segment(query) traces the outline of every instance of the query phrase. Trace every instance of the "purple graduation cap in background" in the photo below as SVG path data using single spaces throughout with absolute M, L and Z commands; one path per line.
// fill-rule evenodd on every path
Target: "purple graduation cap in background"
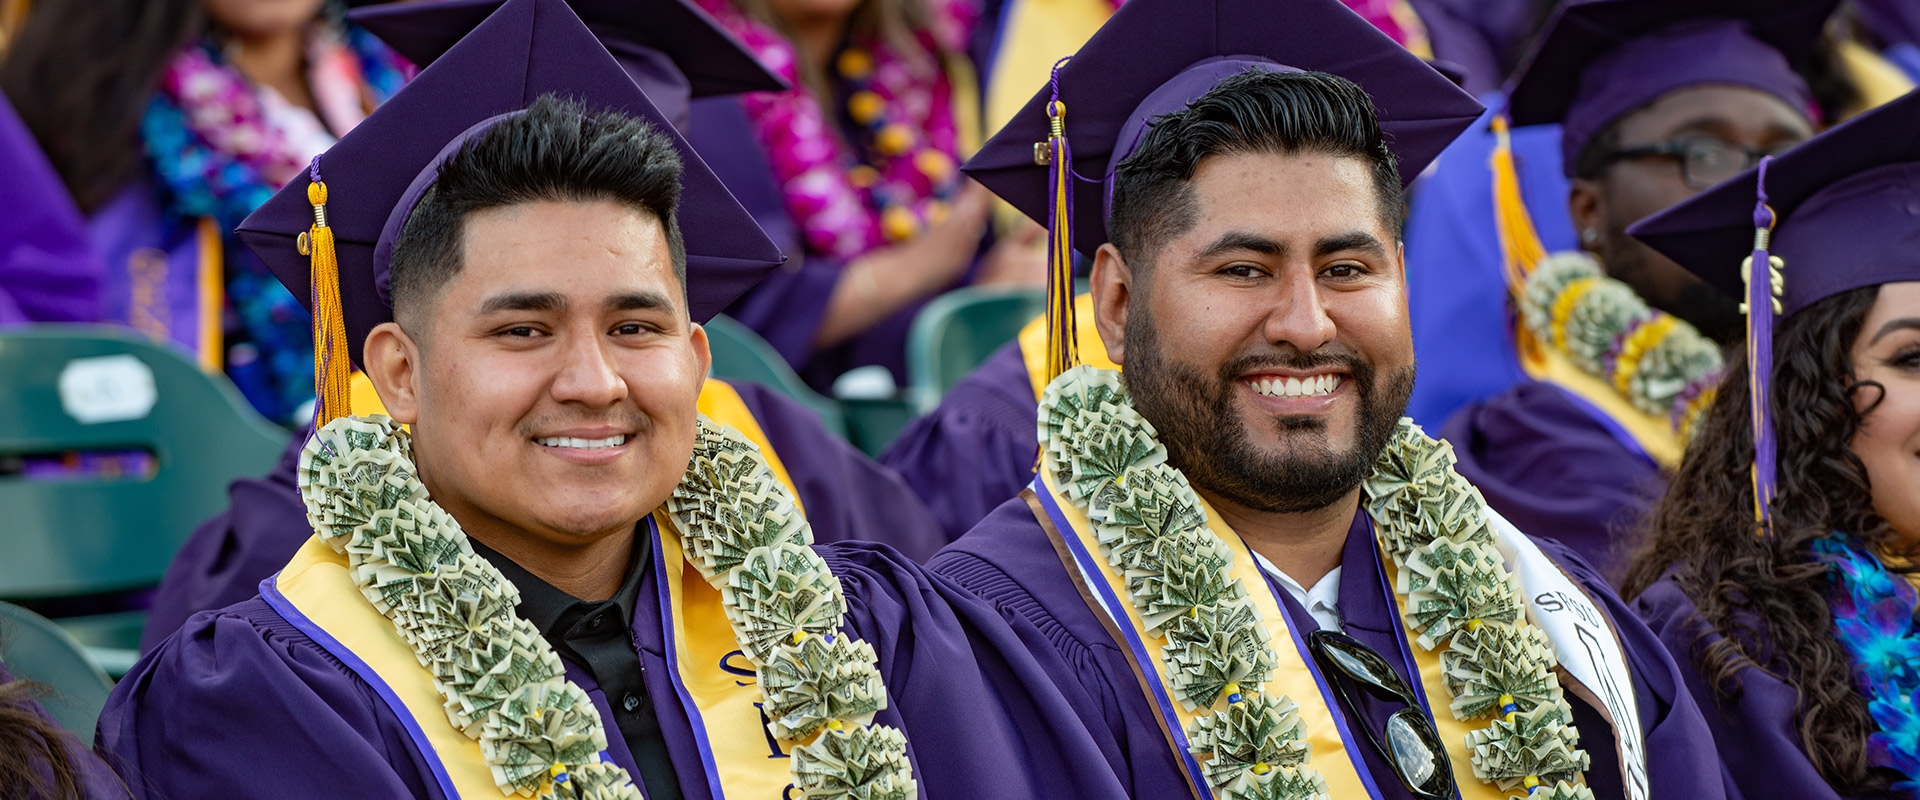
M 1471 96 L 1336 0 L 1131 0 L 1114 13 L 1077 54 L 1057 65 L 1051 84 L 1042 88 L 962 169 L 1052 232 L 1047 306 L 1050 335 L 1050 372 L 1055 375 L 1072 364 L 1071 251 L 1090 254 L 1109 239 L 1105 223 L 1115 167 L 1139 144 L 1154 117 L 1183 109 L 1228 76 L 1255 69 L 1329 72 L 1357 83 L 1373 98 L 1386 139 L 1398 161 L 1404 186 L 1484 110 Z
M 685 238 L 691 316 L 697 323 L 709 319 L 785 260 L 781 253 L 563 0 L 508 0 L 460 42 L 314 162 L 308 175 L 291 181 L 245 220 L 237 232 L 291 292 L 315 307 L 310 261 L 303 243 L 317 218 L 309 187 L 318 190 L 337 259 L 338 308 L 344 319 L 343 353 L 359 364 L 362 344 L 373 327 L 393 317 L 387 291 L 391 239 L 416 198 L 431 178 L 453 143 L 473 134 L 477 124 L 522 110 L 544 94 L 575 100 L 590 109 L 618 111 L 651 122 L 673 142 L 685 166 L 677 219 Z M 316 351 L 322 349 L 327 314 L 315 313 Z M 346 363 L 334 361 L 316 367 L 344 381 Z M 313 283 L 325 290 L 328 276 L 315 274 Z
M 719 95 L 787 89 L 784 80 L 766 70 L 736 39 L 705 12 L 686 0 L 568 0 L 568 5 L 667 119 L 684 132 L 691 99 Z M 506 0 L 429 0 L 361 8 L 350 12 L 349 17 L 417 65 L 428 66 L 492 14 Z
M 1902 281 L 1920 281 L 1920 135 L 1920 92 L 1910 94 L 1844 123 L 1705 192 L 1631 226 L 1627 231 L 1718 289 L 1747 299 L 1748 317 L 1749 386 L 1754 424 L 1756 515 L 1764 530 L 1776 472 L 1775 439 L 1769 413 L 1773 314 L 1792 315 L 1818 301 L 1852 289 Z
M 1674 90 L 1707 83 L 1746 86 L 1775 96 L 1801 112 L 1813 115 L 1812 93 L 1791 65 L 1809 54 L 1838 0 L 1599 0 L 1564 4 L 1539 39 L 1510 88 L 1508 112 L 1514 126 L 1561 123 L 1563 172 L 1571 178 L 1583 148 L 1612 122 Z

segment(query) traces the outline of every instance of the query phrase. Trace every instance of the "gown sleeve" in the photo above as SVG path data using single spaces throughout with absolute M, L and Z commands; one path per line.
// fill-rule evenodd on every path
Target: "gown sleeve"
M 849 627 L 875 647 L 890 696 L 890 714 L 897 713 L 908 737 L 922 794 L 931 800 L 971 798 L 1127 798 L 1109 765 L 1117 755 L 1093 732 L 1105 730 L 1098 717 L 1099 702 L 1071 686 L 1063 687 L 1052 676 L 1072 669 L 1054 655 L 1036 628 L 1013 625 L 991 606 L 882 545 L 852 543 L 820 548 L 847 591 Z
M 0 198 L 7 198 L 7 212 L 0 215 L 0 325 L 36 322 L 99 322 L 102 314 L 101 295 L 107 266 L 89 240 L 82 214 L 34 137 L 6 98 L 0 95 Z
M 897 471 L 945 528 L 948 539 L 957 539 L 1001 504 L 1018 494 L 1031 481 L 1038 453 L 1037 404 L 1017 341 L 1000 349 L 971 374 L 953 387 L 933 412 L 912 422 L 882 456 L 881 462 Z
M 140 798 L 441 797 L 439 789 L 401 724 L 370 686 L 283 619 L 263 600 L 256 598 L 226 609 L 198 614 L 144 657 L 114 689 L 100 719 L 95 747 Z

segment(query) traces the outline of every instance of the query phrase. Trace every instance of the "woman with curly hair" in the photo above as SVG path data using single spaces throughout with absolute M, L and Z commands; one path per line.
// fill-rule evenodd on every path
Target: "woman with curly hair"
M 1630 232 L 1723 290 L 1742 292 L 1742 253 L 1751 252 L 1752 276 L 1747 352 L 1737 356 L 1651 523 L 1651 539 L 1633 563 L 1624 591 L 1673 653 L 1714 729 L 1732 797 L 1913 797 L 1920 788 L 1920 717 L 1913 700 L 1920 683 L 1920 640 L 1911 557 L 1920 549 L 1920 249 L 1920 146 L 1911 133 L 1920 121 L 1920 94 L 1910 94 L 1636 226 Z

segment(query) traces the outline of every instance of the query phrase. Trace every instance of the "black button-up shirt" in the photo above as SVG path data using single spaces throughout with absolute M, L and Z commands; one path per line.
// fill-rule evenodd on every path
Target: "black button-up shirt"
M 508 558 L 471 539 L 474 551 L 493 564 L 520 590 L 519 614 L 532 623 L 561 657 L 587 669 L 604 692 L 618 728 L 639 769 L 645 796 L 651 800 L 681 799 L 682 795 L 649 691 L 631 630 L 641 584 L 651 560 L 651 539 L 642 532 L 635 531 L 632 559 L 620 587 L 611 598 L 598 602 L 582 601 L 547 583 Z

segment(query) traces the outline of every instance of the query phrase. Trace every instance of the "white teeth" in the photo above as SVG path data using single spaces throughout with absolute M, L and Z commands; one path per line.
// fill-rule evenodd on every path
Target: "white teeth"
M 1291 398 L 1323 396 L 1331 394 L 1340 386 L 1340 377 L 1336 375 L 1318 375 L 1303 380 L 1295 377 L 1261 379 L 1252 381 L 1250 385 L 1259 393 L 1266 396 Z
M 600 439 L 587 439 L 564 437 L 552 437 L 537 439 L 537 443 L 549 447 L 560 447 L 580 449 L 605 449 L 619 446 L 625 443 L 628 437 L 624 434 Z

